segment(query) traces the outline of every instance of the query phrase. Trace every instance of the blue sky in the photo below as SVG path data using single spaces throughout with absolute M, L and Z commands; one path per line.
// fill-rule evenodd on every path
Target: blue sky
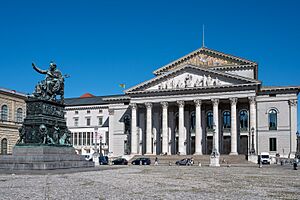
M 205 24 L 205 42 L 207 47 L 259 62 L 259 79 L 266 85 L 300 85 L 299 75 L 300 71 L 300 39 L 300 1 L 295 0 L 285 1 L 232 1 L 194 1 L 190 0 L 180 1 L 141 1 L 119 1 L 115 0 L 107 1 L 84 1 L 80 0 L 64 1 L 53 0 L 49 1 L 4 1 L 0 1 L 0 67 L 1 73 L 0 86 L 28 93 L 32 93 L 35 83 L 44 78 L 32 70 L 30 62 L 35 62 L 40 68 L 48 68 L 49 61 L 54 60 L 63 72 L 72 75 L 66 82 L 66 97 L 76 97 L 86 92 L 98 95 L 106 95 L 123 93 L 118 84 L 123 83 L 130 87 L 153 77 L 152 71 L 200 47 L 202 34 L 202 24 Z

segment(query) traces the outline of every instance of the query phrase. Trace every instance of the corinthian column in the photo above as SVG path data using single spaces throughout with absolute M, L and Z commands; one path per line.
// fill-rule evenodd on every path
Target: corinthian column
M 232 98 L 230 99 L 231 105 L 231 150 L 230 155 L 237 155 L 237 125 L 236 121 L 237 119 L 236 114 L 236 110 L 237 98 Z
M 254 150 L 258 150 L 256 148 L 256 98 L 254 97 L 249 97 L 250 109 L 250 130 L 254 132 L 253 139 L 250 134 L 248 137 L 249 141 L 250 139 L 249 145 L 250 143 L 249 147 L 251 148 L 253 144 L 254 148 Z M 254 153 L 256 152 L 251 152 Z
M 293 157 L 295 155 L 296 151 L 296 146 L 297 139 L 296 135 L 297 129 L 297 101 L 296 99 L 294 100 L 289 100 L 290 110 L 290 122 L 291 120 L 290 129 L 291 129 L 290 136 L 290 155 Z
M 178 142 L 179 147 L 178 151 L 179 150 L 180 155 L 185 155 L 186 153 L 185 143 L 185 139 L 184 122 L 184 101 L 177 101 L 179 108 L 179 121 L 178 128 L 179 138 Z
M 138 145 L 137 144 L 137 133 L 138 135 L 137 130 L 137 106 L 134 102 L 132 105 L 131 103 L 131 113 L 132 111 L 131 116 L 132 120 L 131 121 L 131 133 L 132 131 L 131 136 L 131 154 L 137 154 Z
M 152 154 L 152 103 L 146 103 L 147 114 L 146 119 L 147 117 L 146 133 L 146 154 Z
M 195 154 L 198 155 L 202 155 L 202 135 L 201 118 L 201 100 L 195 100 L 196 115 L 195 122 L 196 120 L 195 141 Z
M 218 109 L 219 99 L 212 99 L 213 107 L 213 116 L 215 128 L 215 134 L 213 139 L 214 141 L 215 147 L 214 147 L 217 152 L 219 152 L 219 123 L 218 119 L 219 119 L 218 113 Z
M 162 153 L 167 153 L 168 151 L 168 104 L 167 102 L 163 102 L 161 103 L 163 111 L 162 116 L 163 114 L 162 119 Z

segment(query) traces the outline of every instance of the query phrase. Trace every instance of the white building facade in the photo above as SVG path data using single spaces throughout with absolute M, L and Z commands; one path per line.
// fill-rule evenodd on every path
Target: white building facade
M 82 97 L 83 98 L 67 99 L 66 101 L 69 105 L 66 109 L 65 115 L 68 128 L 72 133 L 70 138 L 71 142 L 78 154 L 86 155 L 94 153 L 97 150 L 103 154 L 108 154 L 108 140 L 109 136 L 108 131 L 108 106 L 103 102 L 101 97 L 90 98 Z
M 96 132 L 98 112 L 101 107 L 103 111 L 103 120 L 108 124 L 97 128 L 103 132 L 102 142 L 108 146 L 107 153 L 117 156 L 128 154 L 146 154 L 150 155 L 165 154 L 195 155 L 211 154 L 214 142 L 218 151 L 222 154 L 229 154 L 233 155 L 266 152 L 274 155 L 278 153 L 283 156 L 294 156 L 296 149 L 297 115 L 297 97 L 300 87 L 266 87 L 262 85 L 257 76 L 258 70 L 258 63 L 203 47 L 177 60 L 154 71 L 155 77 L 125 91 L 125 95 L 121 95 L 102 97 L 90 97 L 83 100 L 79 98 L 67 99 L 67 124 L 73 133 Z M 73 135 L 74 146 L 78 145 L 80 141 L 77 136 Z M 90 110 L 91 124 L 87 127 L 88 110 Z M 79 101 L 85 101 L 89 99 L 83 106 Z M 80 125 L 75 127 L 76 119 Z M 75 114 L 76 109 L 78 113 L 78 120 Z M 102 100 L 97 102 L 97 98 Z

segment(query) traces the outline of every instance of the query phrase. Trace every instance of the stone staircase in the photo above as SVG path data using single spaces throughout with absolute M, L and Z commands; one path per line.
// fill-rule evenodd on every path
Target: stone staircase
M 170 165 L 168 164 L 175 165 L 176 160 L 177 161 L 185 158 L 189 158 L 193 157 L 194 161 L 194 165 L 199 165 L 200 162 L 202 166 L 208 166 L 210 162 L 210 155 L 142 155 L 136 155 L 131 159 L 129 160 L 129 164 L 133 160 L 140 157 L 146 157 L 151 159 L 151 164 L 154 164 L 155 159 L 157 156 L 159 165 Z M 235 165 L 255 165 L 245 159 L 245 155 L 220 155 L 220 165 L 222 166 Z

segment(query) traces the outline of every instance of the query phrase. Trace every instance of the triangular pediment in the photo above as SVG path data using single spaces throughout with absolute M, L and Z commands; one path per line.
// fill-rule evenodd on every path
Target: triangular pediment
M 212 68 L 224 66 L 231 66 L 248 65 L 255 64 L 255 62 L 251 61 L 241 58 L 227 54 L 222 53 L 220 52 L 203 47 L 201 48 L 196 50 L 191 53 L 176 60 L 154 71 L 154 74 L 157 75 L 163 74 L 181 67 L 182 66 L 189 64 L 203 68 Z
M 139 92 L 164 91 L 196 89 L 211 88 L 215 88 L 227 86 L 233 86 L 245 84 L 257 84 L 261 82 L 255 80 L 237 76 L 213 70 L 202 68 L 192 65 L 185 65 L 173 71 L 158 76 L 150 80 L 140 84 L 125 91 L 126 93 Z

